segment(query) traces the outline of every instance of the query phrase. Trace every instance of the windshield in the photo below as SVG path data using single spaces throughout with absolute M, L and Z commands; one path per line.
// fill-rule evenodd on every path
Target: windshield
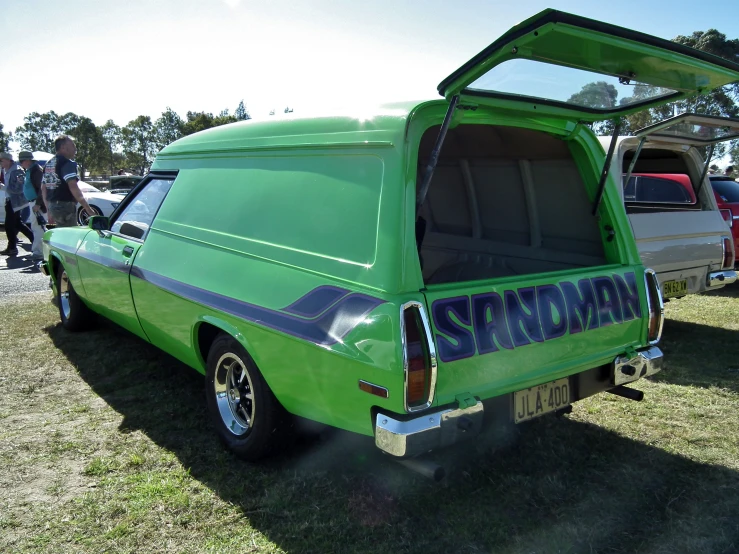
M 93 186 L 86 183 L 78 183 L 78 187 L 81 192 L 100 192 L 100 190 Z
M 735 203 L 735 202 L 739 203 L 739 184 L 735 181 L 727 179 L 728 180 L 718 179 L 711 179 L 711 183 L 714 190 L 721 198 L 724 202 Z
M 606 112 L 610 111 L 614 108 L 635 104 L 674 94 L 675 90 L 643 84 L 589 71 L 524 59 L 512 59 L 494 67 L 470 85 L 469 90 L 481 92 L 494 92 L 521 95 L 559 102 Z

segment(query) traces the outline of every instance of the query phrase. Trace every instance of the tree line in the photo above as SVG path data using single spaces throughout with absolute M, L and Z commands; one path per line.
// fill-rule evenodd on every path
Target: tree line
M 24 124 L 16 128 L 14 132 L 6 132 L 0 122 L 0 151 L 6 151 L 13 140 L 24 150 L 54 152 L 54 139 L 63 133 L 74 137 L 77 145 L 76 160 L 82 172 L 114 174 L 120 168 L 142 175 L 147 172 L 158 151 L 181 137 L 210 128 L 251 118 L 242 99 L 232 115 L 227 108 L 217 115 L 207 112 L 188 111 L 185 120 L 169 107 L 154 122 L 150 116 L 140 115 L 121 128 L 111 119 L 99 127 L 90 118 L 69 112 L 61 115 L 53 111 L 45 113 L 32 112 L 24 118 Z M 292 112 L 292 108 L 286 107 L 284 113 Z

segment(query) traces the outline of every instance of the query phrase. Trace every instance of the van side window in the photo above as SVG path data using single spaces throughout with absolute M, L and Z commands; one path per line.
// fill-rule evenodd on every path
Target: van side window
M 144 240 L 155 216 L 167 193 L 171 187 L 173 181 L 166 179 L 151 179 L 128 204 L 112 224 L 111 231 L 137 239 Z

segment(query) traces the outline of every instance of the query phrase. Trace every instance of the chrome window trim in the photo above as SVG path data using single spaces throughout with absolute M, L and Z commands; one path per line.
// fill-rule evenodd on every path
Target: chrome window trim
M 421 411 L 429 408 L 432 404 L 434 399 L 437 376 L 437 357 L 429 322 L 423 304 L 417 301 L 410 301 L 403 304 L 400 309 L 401 346 L 402 350 L 404 378 L 404 388 L 403 399 L 404 407 L 407 413 L 412 413 Z M 412 308 L 417 308 L 419 312 L 426 336 L 429 358 L 431 369 L 429 395 L 426 403 L 418 406 L 412 407 L 408 405 L 407 391 L 408 389 L 408 356 L 406 340 L 405 311 Z
M 655 292 L 658 300 L 658 310 L 655 310 L 655 315 L 658 319 L 657 334 L 656 338 L 654 340 L 650 340 L 649 335 L 649 322 L 648 325 L 648 335 L 647 333 L 648 344 L 655 345 L 659 343 L 662 334 L 664 321 L 664 303 L 658 278 L 656 272 L 650 268 L 646 268 L 645 271 L 645 283 L 647 295 L 648 312 L 652 313 L 652 299 L 650 290 Z

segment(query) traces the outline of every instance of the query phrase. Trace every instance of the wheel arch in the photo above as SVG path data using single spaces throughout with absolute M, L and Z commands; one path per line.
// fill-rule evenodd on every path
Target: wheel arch
M 214 316 L 205 315 L 199 318 L 193 330 L 193 343 L 196 347 L 197 358 L 201 367 L 197 368 L 204 374 L 206 370 L 208 354 L 213 343 L 219 334 L 224 333 L 229 335 L 241 344 L 256 365 L 262 376 L 266 378 L 260 368 L 258 357 L 253 346 L 240 330 L 229 322 Z

